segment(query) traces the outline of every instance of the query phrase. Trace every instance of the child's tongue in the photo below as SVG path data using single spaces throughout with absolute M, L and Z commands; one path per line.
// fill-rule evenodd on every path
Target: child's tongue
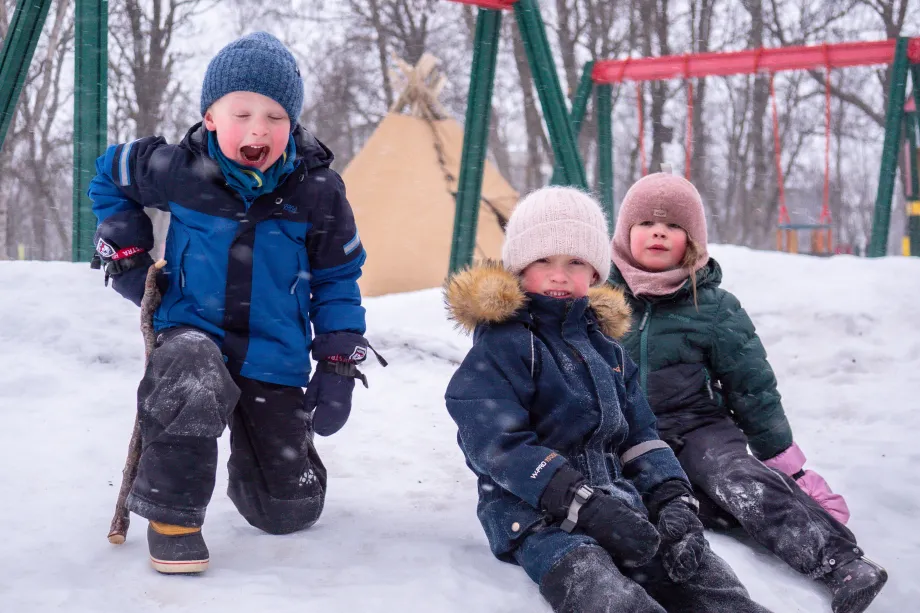
M 241 153 L 244 160 L 247 164 L 258 166 L 267 158 L 268 148 L 264 146 L 243 146 L 241 149 Z

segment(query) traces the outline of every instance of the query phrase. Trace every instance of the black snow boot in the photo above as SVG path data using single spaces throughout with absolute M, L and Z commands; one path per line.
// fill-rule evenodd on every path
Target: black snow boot
M 823 577 L 823 581 L 830 589 L 832 593 L 832 609 L 834 613 L 861 613 L 867 609 L 886 583 L 888 575 L 885 569 L 864 557 L 859 557 L 845 564 Z
M 207 570 L 209 562 L 209 553 L 203 538 L 200 527 L 184 527 L 150 521 L 147 534 L 151 563 L 154 569 L 161 573 L 168 574 L 197 574 Z

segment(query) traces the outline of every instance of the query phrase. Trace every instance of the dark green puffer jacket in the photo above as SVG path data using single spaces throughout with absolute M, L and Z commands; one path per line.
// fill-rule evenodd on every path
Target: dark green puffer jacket
M 690 280 L 675 293 L 665 297 L 637 298 L 632 294 L 619 271 L 614 267 L 609 282 L 625 290 L 633 313 L 632 329 L 621 341 L 640 368 L 640 382 L 658 419 L 661 438 L 669 442 L 679 454 L 681 437 L 689 431 L 730 416 L 747 436 L 751 450 L 758 459 L 769 459 L 792 445 L 792 433 L 782 407 L 774 374 L 768 362 L 765 350 L 748 315 L 733 294 L 720 288 L 722 273 L 717 261 L 711 259 L 697 274 L 698 309 L 694 304 Z

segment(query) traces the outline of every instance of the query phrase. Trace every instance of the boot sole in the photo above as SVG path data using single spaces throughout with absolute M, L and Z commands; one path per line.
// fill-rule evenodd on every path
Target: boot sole
M 887 582 L 888 578 L 887 571 L 877 564 L 864 557 L 863 559 L 877 569 L 880 580 L 876 583 L 862 590 L 851 595 L 840 603 L 840 606 L 835 610 L 839 613 L 863 613 L 875 599 Z
M 207 570 L 209 564 L 209 560 L 174 561 L 161 560 L 151 557 L 150 559 L 152 567 L 161 574 L 199 574 Z

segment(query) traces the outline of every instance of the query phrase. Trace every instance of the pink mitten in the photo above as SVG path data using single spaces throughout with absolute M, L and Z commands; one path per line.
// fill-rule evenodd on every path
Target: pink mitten
M 811 497 L 820 504 L 825 511 L 842 524 L 846 524 L 850 516 L 849 510 L 845 500 L 841 495 L 833 493 L 825 479 L 812 470 L 803 470 L 806 458 L 797 444 L 793 443 L 790 447 L 773 458 L 766 460 L 764 464 L 795 479 L 797 484 Z

